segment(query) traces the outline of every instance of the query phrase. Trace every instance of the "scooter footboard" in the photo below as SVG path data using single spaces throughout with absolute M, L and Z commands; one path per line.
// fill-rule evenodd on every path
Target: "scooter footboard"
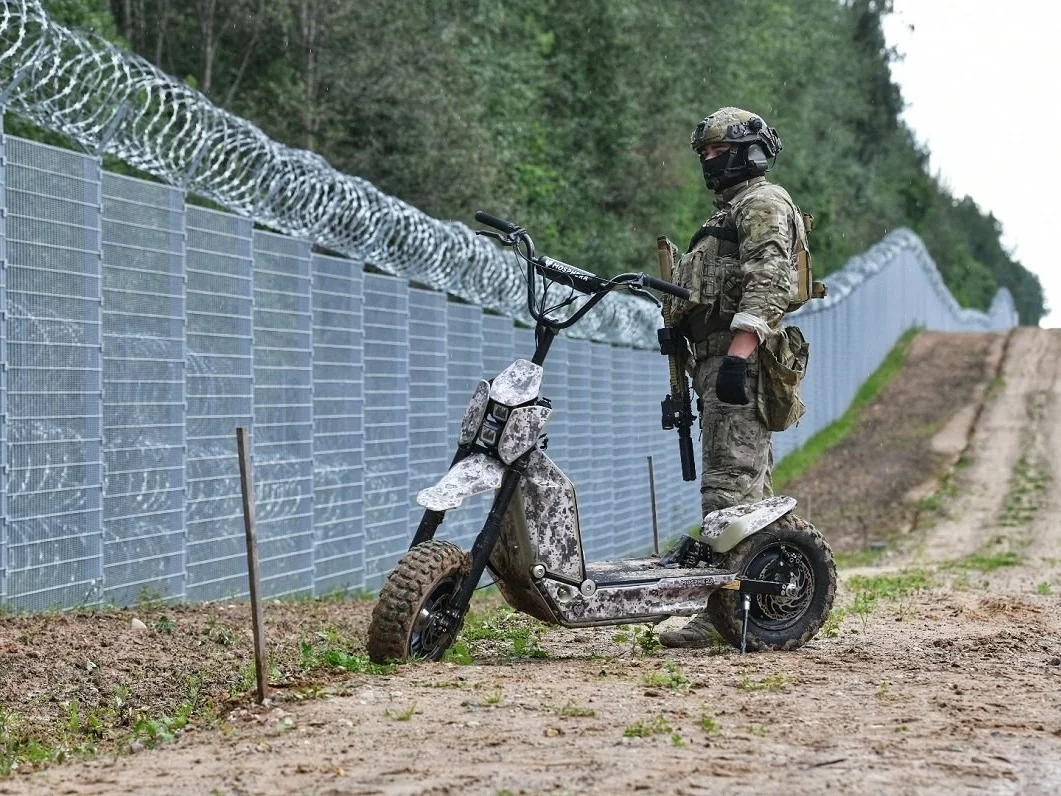
M 637 583 L 626 582 L 597 585 L 588 580 L 581 588 L 546 578 L 536 584 L 542 596 L 551 606 L 559 623 L 566 627 L 658 622 L 670 616 L 689 616 L 704 610 L 711 592 L 734 581 L 737 577 L 734 573 L 711 570 Z

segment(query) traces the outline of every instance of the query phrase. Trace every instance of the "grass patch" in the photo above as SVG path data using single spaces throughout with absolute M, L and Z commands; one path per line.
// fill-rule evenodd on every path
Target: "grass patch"
M 789 481 L 803 474 L 826 452 L 845 438 L 859 421 L 862 412 L 893 379 L 901 372 L 909 346 L 920 330 L 915 328 L 904 333 L 876 371 L 863 383 L 851 404 L 842 416 L 824 429 L 816 434 L 805 444 L 785 457 L 773 471 L 773 485 L 775 493 L 779 493 Z
M 690 682 L 677 665 L 671 661 L 666 661 L 664 665 L 665 672 L 651 672 L 643 676 L 643 683 L 648 686 L 664 688 L 686 694 L 690 687 Z
M 739 686 L 742 690 L 751 691 L 778 691 L 783 689 L 790 682 L 787 676 L 781 674 L 769 675 L 758 681 L 752 680 L 748 673 L 744 672 L 741 676 Z
M 572 699 L 562 707 L 550 708 L 556 715 L 566 717 L 596 717 L 596 711 L 592 709 L 582 707 L 576 701 Z
M 879 564 L 887 551 L 887 547 L 881 547 L 878 549 L 865 549 L 853 552 L 834 552 L 834 560 L 838 569 L 849 569 L 874 566 Z
M 672 733 L 673 729 L 667 720 L 663 715 L 658 715 L 650 720 L 644 721 L 637 721 L 627 726 L 623 732 L 623 737 L 650 737 L 654 735 Z
M 471 664 L 474 655 L 489 652 L 498 653 L 507 658 L 544 658 L 548 655 L 538 644 L 548 628 L 537 620 L 515 611 L 506 605 L 495 608 L 482 611 L 469 611 L 459 636 L 446 654 L 445 660 L 463 664 Z
M 934 584 L 930 574 L 923 570 L 904 570 L 897 573 L 872 576 L 853 576 L 847 580 L 847 586 L 855 593 L 849 612 L 859 617 L 865 632 L 869 617 L 881 601 L 898 603 L 898 620 L 904 619 L 911 606 L 913 596 L 922 590 L 929 588 Z
M 825 621 L 822 626 L 821 631 L 824 636 L 828 638 L 837 638 L 840 634 L 840 627 L 847 614 L 846 610 L 842 608 L 836 608 L 834 607 Z
M 1018 460 L 1014 467 L 999 518 L 999 524 L 1008 527 L 1018 527 L 1026 524 L 1032 520 L 1040 507 L 1041 499 L 1050 482 L 1050 476 L 1042 471 L 1039 466 L 1025 455 Z
M 847 581 L 847 586 L 857 594 L 862 593 L 868 594 L 875 600 L 898 600 L 918 591 L 929 588 L 933 585 L 930 574 L 923 570 L 904 570 L 897 573 L 871 576 L 852 576 Z
M 982 572 L 990 572 L 1006 567 L 1019 566 L 1022 562 L 1022 557 L 1018 552 L 1010 550 L 997 553 L 978 552 L 943 565 L 944 569 L 959 570 L 976 570 Z
M 313 634 L 312 640 L 304 638 L 299 643 L 300 667 L 304 672 L 320 667 L 340 669 L 353 673 L 379 675 L 391 674 L 398 668 L 395 663 L 377 664 L 371 662 L 367 654 L 350 654 L 347 648 L 353 646 L 352 642 L 342 640 L 334 628 L 326 627 Z

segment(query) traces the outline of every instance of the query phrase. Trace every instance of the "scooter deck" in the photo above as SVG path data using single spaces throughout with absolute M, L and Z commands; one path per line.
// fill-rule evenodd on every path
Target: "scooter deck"
M 688 568 L 664 568 L 659 565 L 659 559 L 655 557 L 594 562 L 587 563 L 585 567 L 586 577 L 596 583 L 598 587 L 614 584 L 658 581 L 667 578 L 689 577 L 732 574 L 730 571 L 706 567 Z

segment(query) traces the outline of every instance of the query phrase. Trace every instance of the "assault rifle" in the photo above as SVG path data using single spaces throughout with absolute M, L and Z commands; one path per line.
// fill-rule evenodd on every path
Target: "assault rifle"
M 686 366 L 689 354 L 685 337 L 673 324 L 673 300 L 665 295 L 662 308 L 664 325 L 657 333 L 661 353 L 669 358 L 670 381 L 671 391 L 661 403 L 662 413 L 662 428 L 666 430 L 676 428 L 679 436 L 679 448 L 683 481 L 695 481 L 696 469 L 691 433 L 692 422 L 696 419 L 693 414 L 689 383 L 686 374 Z M 657 237 L 657 249 L 661 278 L 670 283 L 673 278 L 674 260 L 678 249 L 667 237 Z

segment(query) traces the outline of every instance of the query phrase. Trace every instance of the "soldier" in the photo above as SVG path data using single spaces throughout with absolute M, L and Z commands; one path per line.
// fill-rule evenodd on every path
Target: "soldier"
M 771 478 L 772 459 L 771 434 L 758 403 L 760 381 L 758 348 L 779 333 L 784 314 L 798 298 L 797 252 L 807 248 L 804 219 L 785 190 L 762 177 L 782 147 L 777 132 L 754 113 L 726 106 L 702 120 L 691 134 L 691 145 L 699 158 L 704 178 L 718 210 L 696 233 L 677 267 L 675 281 L 692 291 L 691 301 L 674 303 L 678 325 L 690 342 L 695 356 L 692 374 L 694 389 L 702 401 L 701 417 L 703 458 L 701 488 L 703 514 L 731 505 L 755 502 L 772 495 Z M 698 648 L 711 644 L 711 626 L 705 613 L 694 617 L 684 628 L 659 635 L 663 646 Z

